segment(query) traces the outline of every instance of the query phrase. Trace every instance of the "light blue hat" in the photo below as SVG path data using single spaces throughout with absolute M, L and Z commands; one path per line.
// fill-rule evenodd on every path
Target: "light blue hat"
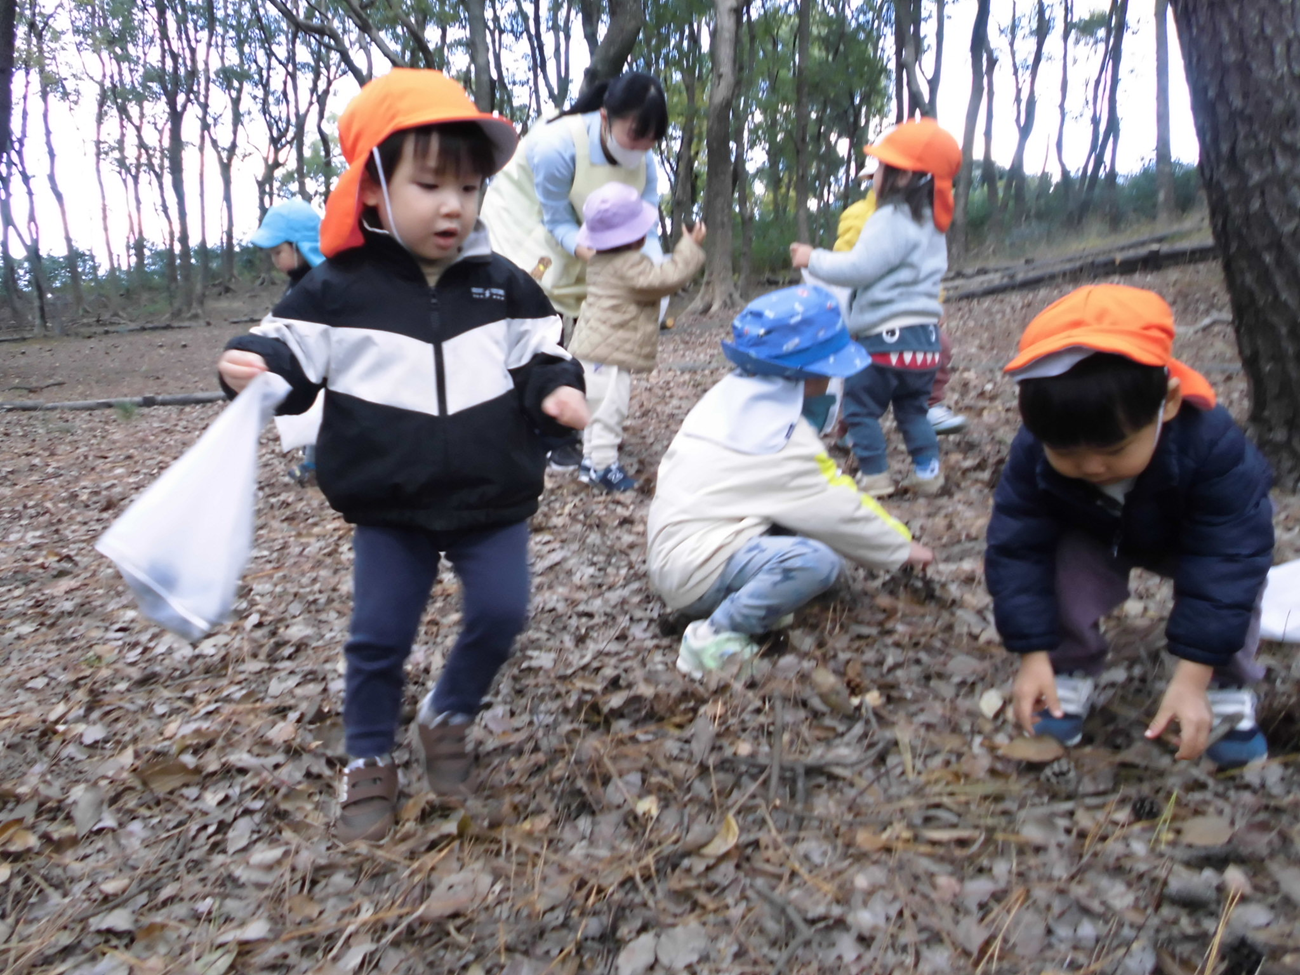
M 321 264 L 325 259 L 319 246 L 321 216 L 305 201 L 295 198 L 269 207 L 257 231 L 249 238 L 249 243 L 261 248 L 272 248 L 286 242 L 293 243 L 311 268 Z
M 845 327 L 838 302 L 830 292 L 818 286 L 801 285 L 772 292 L 753 300 L 733 321 L 733 342 L 722 341 L 723 353 L 744 372 L 795 379 L 851 376 L 870 366 L 870 357 L 863 347 L 854 341 Z

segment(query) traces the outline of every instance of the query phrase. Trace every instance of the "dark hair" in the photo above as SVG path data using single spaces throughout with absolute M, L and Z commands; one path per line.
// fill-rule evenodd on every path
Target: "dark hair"
M 382 141 L 377 148 L 385 179 L 391 181 L 407 140 L 413 140 L 413 156 L 418 159 L 427 158 L 433 143 L 433 137 L 437 135 L 437 171 L 441 175 L 468 171 L 485 178 L 495 172 L 495 157 L 493 143 L 481 127 L 473 122 L 448 122 L 431 124 L 395 132 Z M 366 173 L 378 183 L 379 175 L 373 154 L 366 159 Z
M 610 119 L 633 118 L 630 135 L 638 140 L 651 135 L 656 142 L 664 138 L 668 127 L 668 111 L 663 87 L 655 77 L 641 72 L 629 71 L 611 80 L 598 83 L 583 91 L 572 105 L 555 117 L 592 112 L 604 107 Z
M 904 203 L 910 210 L 914 220 L 921 224 L 926 218 L 926 211 L 934 209 L 934 183 L 932 175 L 927 173 L 913 173 L 914 179 L 905 185 L 900 185 L 901 175 L 905 171 L 881 162 L 874 184 L 878 207 L 897 201 Z
M 1105 447 L 1116 444 L 1154 421 L 1166 398 L 1168 386 L 1167 373 L 1163 367 L 1143 365 L 1118 354 L 1093 353 L 1060 376 L 1027 379 L 1019 383 L 1019 407 L 1024 424 L 1041 443 L 1054 448 Z

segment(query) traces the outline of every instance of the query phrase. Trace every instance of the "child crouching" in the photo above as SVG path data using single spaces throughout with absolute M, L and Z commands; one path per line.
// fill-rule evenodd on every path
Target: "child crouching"
M 662 460 L 648 519 L 648 564 L 650 581 L 671 608 L 695 617 L 683 636 L 676 668 L 697 679 L 734 657 L 751 658 L 759 648 L 755 638 L 835 583 L 846 557 L 875 570 L 930 563 L 934 553 L 912 541 L 909 531 L 835 468 L 808 416 L 823 412 L 828 378 L 849 376 L 869 366 L 869 356 L 847 333 L 834 296 L 819 287 L 794 287 L 768 294 L 751 303 L 733 323 L 734 342 L 722 342 L 724 353 L 739 368 L 712 388 L 689 413 Z
M 700 247 L 707 231 L 701 221 L 683 235 L 671 258 L 657 265 L 641 251 L 647 232 L 657 224 L 658 212 L 632 187 L 615 181 L 594 190 L 583 205 L 584 223 L 578 234 L 578 245 L 595 249 L 587 270 L 588 294 L 580 312 L 568 350 L 582 362 L 592 418 L 583 435 L 583 458 L 578 476 L 585 483 L 614 493 L 633 489 L 637 484 L 619 464 L 619 450 L 629 409 L 632 373 L 652 371 L 656 363 L 659 333 L 658 320 L 660 300 L 682 289 L 704 265 L 704 254 Z
M 1101 284 L 1076 290 L 1048 307 L 1031 322 L 1020 340 L 1020 353 L 1005 369 L 1018 383 L 1023 425 L 1013 443 L 995 496 L 986 557 L 986 575 L 999 632 L 1008 649 L 1022 656 L 1014 690 L 1015 715 L 1026 731 L 1046 733 L 1068 745 L 1077 744 L 1108 649 L 1098 621 L 1127 598 L 1129 572 L 1137 565 L 1174 580 L 1174 605 L 1167 626 L 1168 647 L 1178 664 L 1145 736 L 1155 738 L 1177 721 L 1181 739 L 1177 758 L 1194 759 L 1204 753 L 1220 767 L 1235 767 L 1266 758 L 1267 744 L 1255 721 L 1255 694 L 1246 686 L 1260 679 L 1264 670 L 1254 659 L 1259 637 L 1259 600 L 1272 559 L 1273 534 L 1268 465 L 1221 406 L 1203 376 L 1171 357 L 1175 321 L 1168 305 L 1152 291 Z M 1231 728 L 1211 743 L 1215 721 Z

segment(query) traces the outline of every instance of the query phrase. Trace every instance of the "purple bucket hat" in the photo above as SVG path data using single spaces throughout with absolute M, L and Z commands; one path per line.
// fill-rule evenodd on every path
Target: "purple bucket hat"
M 659 218 L 658 209 L 645 201 L 634 187 L 617 181 L 599 187 L 589 195 L 583 206 L 583 223 L 577 237 L 577 243 L 600 252 L 630 244 L 646 236 L 649 230 L 657 224 Z

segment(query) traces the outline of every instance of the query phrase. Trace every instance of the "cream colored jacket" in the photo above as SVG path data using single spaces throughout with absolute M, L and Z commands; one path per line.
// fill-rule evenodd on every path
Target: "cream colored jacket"
M 777 526 L 826 544 L 843 556 L 873 569 L 895 569 L 904 563 L 910 552 L 911 533 L 872 498 L 860 493 L 851 478 L 840 472 L 809 423 L 801 418 L 785 446 L 776 453 L 753 455 L 731 450 L 717 443 L 681 433 L 677 434 L 659 466 L 656 493 L 648 514 L 648 572 L 651 583 L 672 610 L 683 608 L 698 600 L 718 578 L 730 557 L 750 540 Z
M 704 251 L 690 238 L 683 235 L 670 258 L 658 266 L 640 251 L 603 252 L 592 256 L 587 268 L 587 293 L 569 347 L 570 353 L 581 360 L 615 366 L 635 372 L 646 372 L 654 369 L 658 348 L 660 299 L 678 291 L 694 277 L 704 264 Z

